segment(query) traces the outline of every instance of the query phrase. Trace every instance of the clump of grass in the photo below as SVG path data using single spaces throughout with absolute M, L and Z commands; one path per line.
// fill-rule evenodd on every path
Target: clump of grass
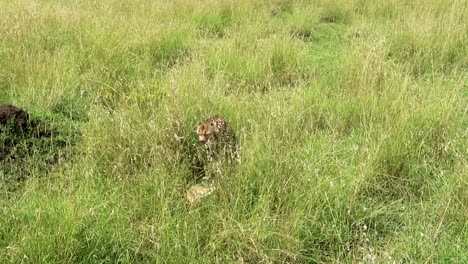
M 281 16 L 287 14 L 292 14 L 294 9 L 293 8 L 293 1 L 283 0 L 277 0 L 276 2 L 275 0 L 270 8 L 270 11 L 273 16 Z
M 292 36 L 296 37 L 305 41 L 309 41 L 312 40 L 314 33 L 313 27 L 314 23 L 313 23 L 312 19 L 302 16 L 290 22 L 290 32 Z
M 466 67 L 468 59 L 468 48 L 464 44 L 466 41 L 466 28 L 464 25 L 456 22 L 465 18 L 465 12 L 461 2 L 456 1 L 450 4 L 446 3 L 438 5 L 437 8 L 431 8 L 426 5 L 417 6 L 409 6 L 407 11 L 408 15 L 402 18 L 403 23 L 395 34 L 389 39 L 388 46 L 388 57 L 392 60 L 397 62 L 403 65 L 406 71 L 416 77 L 426 77 L 442 73 L 449 73 L 453 71 L 466 71 Z M 414 23 L 418 13 L 425 14 L 423 19 L 418 23 Z M 414 26 L 409 27 L 412 23 Z
M 405 33 L 406 32 L 395 35 L 390 41 L 387 55 L 389 59 L 394 60 L 408 67 L 410 73 L 416 76 L 419 76 L 436 72 L 448 72 L 466 65 L 468 51 L 465 45 L 462 44 L 463 40 L 461 39 L 455 39 L 448 44 L 446 44 L 446 40 L 441 39 L 437 36 L 430 35 L 426 34 L 420 35 Z
M 387 141 L 383 141 L 379 151 L 374 158 L 374 168 L 375 178 L 369 186 L 371 186 L 369 193 L 378 197 L 388 199 L 399 199 L 404 198 L 409 199 L 416 198 L 420 199 L 428 195 L 432 190 L 432 186 L 438 171 L 450 166 L 451 159 L 450 149 L 446 149 L 450 126 L 447 124 L 443 124 L 447 121 L 432 120 L 422 112 L 416 114 L 414 118 L 409 120 L 407 124 L 403 124 Z M 427 164 L 433 164 L 429 168 Z
M 298 55 L 296 54 L 294 49 L 292 49 L 286 45 L 274 48 L 269 62 L 273 76 L 273 80 L 280 85 L 285 86 L 294 86 L 300 78 L 298 70 Z
M 231 47 L 227 50 L 219 50 L 219 55 L 223 56 L 221 60 L 219 56 L 211 56 L 207 62 L 209 76 L 213 79 L 220 79 L 226 82 L 226 92 L 230 94 L 242 92 L 265 92 L 282 88 L 283 87 L 293 87 L 306 78 L 300 57 L 300 46 L 292 41 L 280 41 L 274 40 L 269 43 L 260 43 L 264 49 L 260 54 L 253 54 L 257 51 L 247 51 L 252 55 L 245 54 L 239 50 Z
M 264 65 L 255 59 L 251 57 L 241 55 L 236 52 L 228 52 L 222 57 L 213 56 L 208 62 L 208 70 L 211 76 L 224 76 L 227 80 L 229 84 L 227 88 L 229 93 L 235 93 L 241 91 L 254 91 L 263 89 L 265 80 L 266 70 Z
M 325 24 L 316 24 L 312 25 L 311 30 L 311 36 L 312 40 L 317 42 L 328 43 L 331 41 L 337 42 L 339 43 L 349 38 L 349 32 L 348 28 L 344 25 L 334 24 Z
M 39 36 L 39 45 L 44 51 L 53 53 L 58 51 L 61 49 L 73 49 L 80 48 L 80 41 L 81 37 L 80 33 L 68 28 L 67 26 L 63 26 L 60 21 L 51 17 L 44 20 L 42 26 L 41 34 L 37 36 Z M 36 44 L 30 43 L 32 49 Z
M 233 12 L 232 8 L 225 7 L 221 11 L 213 13 L 205 13 L 198 15 L 195 19 L 197 24 L 203 35 L 210 37 L 223 37 L 232 20 Z
M 320 17 L 320 21 L 324 23 L 332 23 L 347 24 L 351 21 L 352 15 L 352 14 L 347 5 L 336 1 L 328 1 L 323 7 L 321 11 Z
M 90 131 L 83 132 L 90 139 L 97 137 L 101 137 L 100 142 L 86 141 L 90 149 L 96 149 L 92 152 L 98 155 L 95 157 L 99 162 L 98 171 L 103 174 L 119 178 L 126 178 L 130 175 L 139 173 L 141 169 L 151 166 L 155 160 L 156 151 L 155 146 L 144 144 L 143 141 L 136 141 L 137 138 L 146 137 L 145 131 L 150 130 L 151 123 L 145 121 L 141 121 L 137 123 L 130 121 L 137 116 L 127 116 L 122 112 L 117 110 L 114 114 L 115 117 L 104 117 L 100 122 L 101 124 L 95 123 L 90 127 Z M 110 127 L 114 127 L 113 132 L 109 134 L 109 130 L 105 130 L 103 124 Z M 125 108 L 136 108 L 136 106 L 129 105 Z M 110 151 L 112 149 L 119 149 L 119 152 Z M 115 164 L 110 167 L 109 164 Z
M 371 202 L 343 201 L 334 201 L 338 203 L 334 208 L 334 211 L 327 211 L 322 215 L 319 214 L 314 222 L 318 220 L 319 224 L 315 224 L 307 223 L 307 226 L 300 235 L 304 244 L 302 254 L 304 259 L 315 262 L 326 262 L 332 260 L 339 260 L 343 262 L 350 262 L 363 259 L 376 258 L 378 253 L 372 249 L 380 245 L 382 240 L 392 238 L 396 232 L 400 229 L 401 223 L 398 213 L 398 206 L 394 206 L 383 207 L 377 204 Z M 378 256 L 379 259 L 385 260 L 388 256 Z M 329 217 L 325 214 L 333 214 L 333 217 Z M 326 204 L 328 201 L 320 201 Z
M 51 108 L 52 112 L 63 116 L 71 120 L 79 122 L 86 122 L 88 119 L 88 113 L 89 109 L 86 106 L 84 95 L 84 90 L 78 90 L 62 96 Z
M 372 45 L 368 45 L 367 43 L 354 48 L 352 52 L 355 54 L 346 54 L 343 59 L 341 67 L 338 68 L 342 74 L 337 80 L 337 84 L 341 89 L 345 89 L 350 94 L 359 95 L 364 98 L 369 98 L 370 95 L 375 96 L 377 98 L 384 95 L 392 96 L 391 92 L 395 85 L 405 80 L 397 69 L 385 59 L 385 49 L 382 44 Z M 381 104 L 385 104 L 387 102 L 380 102 Z
M 163 67 L 173 67 L 177 63 L 189 55 L 189 44 L 190 34 L 186 32 L 181 32 L 175 31 L 167 34 L 161 39 L 156 39 L 152 41 L 148 44 L 148 49 L 149 55 L 154 66 Z
M 90 70 L 85 81 L 89 87 L 93 87 L 93 90 L 97 90 L 99 95 L 95 100 L 99 103 L 104 105 L 109 109 L 114 109 L 122 97 L 131 90 L 135 82 L 135 76 L 137 69 L 137 61 L 134 65 L 130 56 L 126 56 L 122 54 L 127 54 L 127 51 L 121 51 L 121 54 L 116 53 L 104 58 L 103 61 L 96 62 L 91 71 Z
M 189 55 L 189 51 L 188 46 L 189 36 L 179 30 L 165 34 L 162 38 L 151 37 L 147 40 L 138 42 L 124 47 L 115 42 L 116 47 L 103 49 L 98 48 L 90 53 L 93 58 L 90 63 L 87 63 L 80 78 L 83 85 L 79 85 L 79 93 L 83 101 L 91 101 L 105 106 L 108 110 L 112 111 L 121 103 L 127 103 L 142 95 L 145 92 L 144 100 L 138 100 L 140 105 L 150 105 L 154 102 L 157 102 L 162 95 L 159 88 L 163 76 L 167 71 L 178 63 L 187 60 Z M 91 98 L 88 96 L 98 90 L 98 96 Z M 149 67 L 153 69 L 149 72 L 144 69 Z

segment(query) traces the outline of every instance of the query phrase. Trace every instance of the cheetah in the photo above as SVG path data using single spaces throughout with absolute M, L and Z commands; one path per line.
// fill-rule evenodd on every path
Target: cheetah
M 192 170 L 192 174 L 201 180 L 187 191 L 186 197 L 190 204 L 194 204 L 202 198 L 211 194 L 216 188 L 212 176 L 216 175 L 223 176 L 222 168 L 225 168 L 223 162 L 227 161 L 229 165 L 239 161 L 237 142 L 235 134 L 228 124 L 226 120 L 221 117 L 216 115 L 197 124 L 196 131 L 199 141 L 202 145 L 201 149 L 197 147 L 195 151 L 190 152 L 190 157 Z
M 190 204 L 194 204 L 198 201 L 205 197 L 210 195 L 215 189 L 216 191 L 216 187 L 212 185 L 210 186 L 206 186 L 199 184 L 197 184 L 190 187 L 186 194 L 186 197 Z
M 200 122 L 197 126 L 196 133 L 197 133 L 199 142 L 203 144 L 206 154 L 207 162 L 209 163 L 222 158 L 226 158 L 230 165 L 235 162 L 239 162 L 239 158 L 236 138 L 235 134 L 228 124 L 226 120 L 217 115 Z

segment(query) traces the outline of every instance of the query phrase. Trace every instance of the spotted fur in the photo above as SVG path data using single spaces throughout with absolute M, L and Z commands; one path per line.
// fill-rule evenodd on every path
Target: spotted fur
M 196 133 L 197 133 L 199 142 L 203 144 L 207 155 L 207 160 L 209 163 L 216 159 L 225 158 L 231 163 L 236 161 L 238 162 L 239 157 L 236 137 L 234 131 L 230 127 L 225 119 L 219 116 L 213 116 L 201 122 L 197 125 Z

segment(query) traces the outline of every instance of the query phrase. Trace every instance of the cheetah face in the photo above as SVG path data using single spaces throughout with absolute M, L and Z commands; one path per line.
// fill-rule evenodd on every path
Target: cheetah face
M 203 123 L 198 125 L 197 127 L 197 131 L 199 142 L 203 143 L 204 144 L 208 142 L 213 136 L 213 134 L 217 132 L 217 130 L 215 125 L 212 121 L 211 123 Z

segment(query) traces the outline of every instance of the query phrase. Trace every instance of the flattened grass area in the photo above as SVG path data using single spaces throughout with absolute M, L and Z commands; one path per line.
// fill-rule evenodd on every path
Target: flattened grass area
M 0 161 L 0 262 L 163 263 L 468 263 L 468 145 L 467 141 L 468 51 L 468 4 L 466 0 L 364 1 L 360 0 L 188 1 L 158 0 L 68 1 L 0 0 L 0 103 L 13 103 L 53 127 L 58 132 L 47 138 L 18 138 L 2 133 L 2 148 L 10 148 Z M 241 146 L 241 165 L 217 179 L 218 189 L 195 206 L 189 205 L 185 198 L 191 172 L 175 136 L 184 135 L 193 142 L 196 122 L 216 113 L 226 118 L 236 132 Z

